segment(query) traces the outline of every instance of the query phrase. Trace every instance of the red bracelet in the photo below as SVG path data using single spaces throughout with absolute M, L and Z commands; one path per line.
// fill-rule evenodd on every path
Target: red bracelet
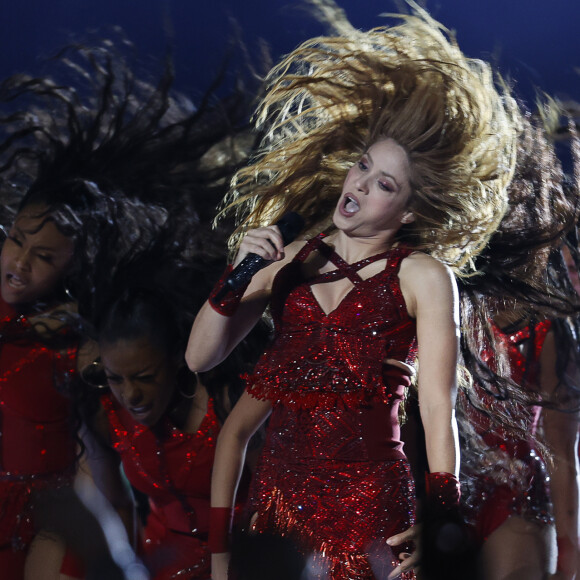
M 435 503 L 441 507 L 449 509 L 458 507 L 460 502 L 461 492 L 459 480 L 454 474 L 446 472 L 432 472 L 426 474 L 426 483 L 425 487 L 426 495 L 428 500 Z
M 230 550 L 230 537 L 232 529 L 234 512 L 233 508 L 227 507 L 210 507 L 208 548 L 211 554 L 227 552 Z
M 226 281 L 229 275 L 233 271 L 233 267 L 230 263 L 214 287 L 208 299 L 209 303 L 215 311 L 224 316 L 231 317 L 235 312 L 250 281 L 246 284 L 234 290 L 227 288 Z

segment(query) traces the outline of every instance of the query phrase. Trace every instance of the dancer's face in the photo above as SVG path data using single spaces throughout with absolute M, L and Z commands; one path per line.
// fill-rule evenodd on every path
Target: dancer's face
M 350 234 L 365 237 L 373 237 L 388 232 L 396 232 L 403 224 L 413 221 L 413 214 L 407 208 L 411 194 L 409 161 L 405 150 L 392 139 L 384 139 L 374 143 L 350 170 L 344 182 L 342 193 L 333 216 L 334 223 L 340 229 Z
M 46 216 L 40 216 L 42 208 L 34 205 L 25 208 L 18 214 L 5 242 L 0 257 L 1 284 L 0 289 L 3 299 L 10 305 L 23 305 L 32 304 L 39 300 L 49 300 L 61 287 L 63 277 L 72 263 L 74 251 L 74 244 L 72 239 L 62 234 L 52 221 L 46 221 Z
M 167 410 L 175 392 L 178 368 L 176 360 L 146 337 L 135 339 L 121 339 L 112 343 L 100 344 L 100 352 L 109 387 L 118 401 L 133 417 L 138 422 L 148 426 L 156 424 Z

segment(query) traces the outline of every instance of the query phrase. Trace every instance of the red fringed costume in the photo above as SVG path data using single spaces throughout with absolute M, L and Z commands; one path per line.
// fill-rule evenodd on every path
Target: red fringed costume
M 101 398 L 108 416 L 113 446 L 121 457 L 125 474 L 133 486 L 148 496 L 151 510 L 148 516 L 143 545 L 144 559 L 155 580 L 168 580 L 172 578 L 195 579 L 210 579 L 210 557 L 207 545 L 210 499 L 210 480 L 215 451 L 215 443 L 220 427 L 210 399 L 207 412 L 197 433 L 184 433 L 175 427 L 166 419 L 152 429 L 136 422 L 110 393 Z
M 398 407 L 410 379 L 400 368 L 384 364 L 386 358 L 412 363 L 416 352 L 416 325 L 408 315 L 399 285 L 398 272 L 401 261 L 412 252 L 406 248 L 395 248 L 351 265 L 344 262 L 323 240 L 322 234 L 308 242 L 295 258 L 278 273 L 273 285 L 271 307 L 276 330 L 275 339 L 248 380 L 248 390 L 255 397 L 272 401 L 273 409 L 268 426 L 266 442 L 251 489 L 250 511 L 259 514 L 253 529 L 290 536 L 305 553 L 313 553 L 318 564 L 328 568 L 332 579 L 364 580 L 386 575 L 398 562 L 399 549 L 392 549 L 384 542 L 387 538 L 408 528 L 414 523 L 415 505 L 414 484 L 399 436 Z M 335 311 L 325 314 L 313 294 L 312 286 L 345 278 L 352 281 L 353 287 Z M 336 265 L 336 270 L 305 280 L 302 272 L 302 263 L 312 251 L 318 251 Z M 359 277 L 358 270 L 373 262 L 386 258 L 386 269 L 366 280 Z M 414 573 L 406 573 L 401 578 L 414 578 Z
M 465 506 L 468 519 L 474 527 L 478 542 L 483 542 L 512 514 L 543 523 L 552 522 L 546 465 L 535 447 L 533 439 L 538 424 L 540 407 L 525 407 L 513 402 L 498 401 L 476 384 L 474 388 L 478 389 L 478 397 L 489 411 L 491 416 L 470 407 L 469 412 L 470 423 L 489 450 L 482 453 L 477 465 L 468 465 L 461 468 L 466 475 L 467 490 L 464 494 Z M 526 327 L 509 334 L 503 332 L 494 324 L 493 331 L 500 348 L 506 348 L 509 356 L 512 380 L 524 387 L 535 384 L 539 370 L 539 360 L 545 338 L 551 328 L 551 321 L 545 320 L 531 327 Z M 529 439 L 518 439 L 502 428 L 498 428 L 493 419 L 494 407 L 510 405 L 508 412 L 516 413 L 519 418 L 525 421 Z M 487 348 L 482 354 L 483 360 L 491 366 L 495 363 L 492 348 Z
M 0 576 L 12 580 L 22 578 L 26 551 L 35 533 L 33 517 L 34 493 L 49 488 L 55 488 L 70 484 L 75 472 L 76 442 L 72 416 L 72 404 L 68 397 L 58 391 L 56 386 L 71 380 L 75 374 L 77 346 L 60 351 L 43 343 L 26 318 L 16 312 L 0 298 Z

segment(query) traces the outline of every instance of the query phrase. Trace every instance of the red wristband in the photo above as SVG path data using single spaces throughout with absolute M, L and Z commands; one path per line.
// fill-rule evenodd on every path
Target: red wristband
M 248 280 L 248 283 L 234 290 L 227 288 L 226 280 L 234 268 L 230 263 L 214 287 L 208 299 L 209 303 L 215 311 L 224 316 L 231 317 L 235 312 L 248 285 L 250 280 Z
M 461 492 L 459 480 L 454 474 L 446 472 L 434 472 L 430 473 L 426 473 L 426 483 L 425 487 L 427 499 L 432 502 L 444 508 L 449 509 L 458 507 L 460 502 Z
M 230 550 L 230 537 L 232 529 L 234 510 L 228 507 L 210 507 L 208 548 L 211 554 L 227 552 Z

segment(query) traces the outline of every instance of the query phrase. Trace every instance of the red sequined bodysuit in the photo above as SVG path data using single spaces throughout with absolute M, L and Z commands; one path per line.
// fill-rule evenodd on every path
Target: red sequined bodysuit
M 546 467 L 544 461 L 536 450 L 533 439 L 539 421 L 540 407 L 525 407 L 513 401 L 500 401 L 476 385 L 478 399 L 491 414 L 480 413 L 474 408 L 469 406 L 468 415 L 471 426 L 482 440 L 486 449 L 477 460 L 468 459 L 461 469 L 466 488 L 463 497 L 468 519 L 474 527 L 478 542 L 483 542 L 513 514 L 542 523 L 552 522 Z M 525 388 L 532 388 L 538 377 L 540 356 L 545 339 L 551 327 L 550 320 L 545 320 L 530 327 L 526 327 L 511 333 L 504 333 L 496 325 L 492 326 L 498 347 L 507 351 L 510 360 L 511 378 Z M 492 415 L 500 409 L 524 421 L 530 439 L 518 438 L 495 423 Z M 495 362 L 492 348 L 485 348 L 481 358 L 492 368 Z
M 412 363 L 416 352 L 415 322 L 409 317 L 399 286 L 398 272 L 401 261 L 412 252 L 406 248 L 396 248 L 351 265 L 347 264 L 325 243 L 321 235 L 308 242 L 290 263 L 279 271 L 273 285 L 271 307 L 276 337 L 248 379 L 248 390 L 253 396 L 272 401 L 273 411 L 268 425 L 266 441 L 251 488 L 250 509 L 258 514 L 254 529 L 292 536 L 304 552 L 312 553 L 319 565 L 326 566 L 332 579 L 368 579 L 381 577 L 396 564 L 399 550 L 391 551 L 384 540 L 413 524 L 415 507 L 414 485 L 399 436 L 398 407 L 410 378 L 401 370 L 384 362 L 388 358 Z M 327 315 L 314 296 L 311 286 L 345 278 L 353 282 L 353 287 L 336 309 Z M 318 251 L 336 266 L 336 270 L 308 279 L 304 279 L 302 263 L 312 251 Z M 364 281 L 357 272 L 369 263 L 386 259 L 385 269 Z M 412 572 L 402 578 L 414 578 Z
M 212 401 L 208 402 L 207 412 L 198 431 L 194 433 L 183 433 L 164 419 L 159 431 L 155 431 L 135 421 L 110 393 L 102 397 L 102 403 L 108 415 L 113 446 L 120 455 L 125 473 L 133 486 L 148 496 L 151 510 L 148 516 L 144 541 L 145 561 L 155 580 L 168 580 L 172 578 L 195 579 L 210 579 L 210 560 L 207 544 L 207 537 L 209 525 L 210 480 L 215 451 L 215 443 L 219 430 L 219 423 L 215 414 Z
M 76 448 L 70 400 L 56 389 L 55 385 L 72 378 L 75 373 L 77 346 L 63 352 L 52 348 L 42 342 L 25 317 L 16 313 L 0 296 L 0 576 L 12 580 L 22 579 L 25 553 L 35 533 L 32 512 L 35 491 L 69 484 L 74 474 Z

